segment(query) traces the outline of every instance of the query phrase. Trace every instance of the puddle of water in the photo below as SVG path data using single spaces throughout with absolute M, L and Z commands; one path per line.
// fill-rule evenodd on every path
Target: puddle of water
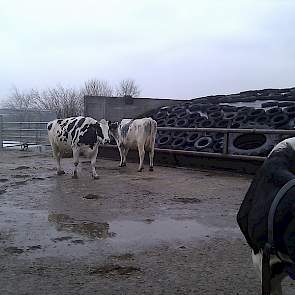
M 46 210 L 29 210 L 18 208 L 1 206 L 0 211 L 0 233 L 9 231 L 13 232 L 10 236 L 2 239 L 3 246 L 7 248 L 7 252 L 10 255 L 18 254 L 23 258 L 27 257 L 32 258 L 48 256 L 59 257 L 89 257 L 98 253 L 101 255 L 109 255 L 117 253 L 128 253 L 129 250 L 142 250 L 150 246 L 154 246 L 164 242 L 168 243 L 190 241 L 211 237 L 221 231 L 220 228 L 207 226 L 199 223 L 194 220 L 176 220 L 167 218 L 162 220 L 146 219 L 139 221 L 122 220 L 124 221 L 102 222 L 103 223 L 75 219 L 66 214 L 52 213 L 48 214 Z M 9 222 L 6 220 L 9 216 Z
M 105 222 L 106 223 L 92 222 L 90 221 L 76 220 L 72 218 L 65 214 L 50 213 L 48 216 L 48 221 L 54 223 L 57 230 L 60 231 L 66 231 L 75 233 L 86 236 L 91 239 L 99 238 L 100 239 L 105 239 L 114 236 L 115 234 L 109 231 L 109 224 Z
M 137 221 L 115 221 L 110 223 L 110 230 L 117 234 L 111 239 L 115 243 L 134 244 L 132 243 L 147 244 L 152 244 L 161 242 L 165 242 L 189 240 L 199 239 L 204 238 L 218 230 L 217 228 L 209 227 L 199 223 L 193 220 L 183 220 L 165 219 L 163 220 L 157 220 L 149 223 L 145 222 Z

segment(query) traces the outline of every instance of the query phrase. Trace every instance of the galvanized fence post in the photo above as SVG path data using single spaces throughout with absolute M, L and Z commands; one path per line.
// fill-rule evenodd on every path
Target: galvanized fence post
M 4 131 L 3 124 L 3 117 L 4 116 L 0 115 L 0 150 L 3 149 L 3 136 L 4 138 L 3 133 L 3 129 Z

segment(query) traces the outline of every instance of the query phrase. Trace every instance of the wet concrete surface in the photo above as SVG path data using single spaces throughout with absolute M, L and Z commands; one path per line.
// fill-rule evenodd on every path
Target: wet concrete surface
M 80 166 L 79 179 L 71 179 L 72 159 L 64 159 L 66 175 L 56 176 L 55 163 L 50 154 L 14 151 L 4 151 L 0 156 L 0 294 L 259 294 L 259 282 L 252 268 L 249 249 L 237 227 L 235 219 L 238 208 L 251 180 L 250 176 L 213 171 L 158 167 L 152 173 L 147 170 L 139 174 L 136 170 L 137 164 L 130 163 L 127 167 L 119 168 L 117 162 L 98 159 L 97 164 L 98 180 L 91 180 L 89 162 L 84 159 Z M 284 285 L 286 294 L 293 294 L 294 287 L 288 279 Z

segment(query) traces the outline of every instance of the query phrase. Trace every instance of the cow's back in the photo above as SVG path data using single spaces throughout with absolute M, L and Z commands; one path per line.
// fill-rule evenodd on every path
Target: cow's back
M 129 148 L 137 148 L 138 145 L 144 145 L 145 149 L 149 150 L 155 141 L 157 125 L 156 121 L 151 118 L 142 118 L 144 119 L 126 120 L 127 121 L 122 120 L 125 124 L 122 125 L 120 134 L 122 143 Z
M 85 147 L 93 149 L 97 142 L 97 134 L 94 126 L 98 123 L 95 119 L 88 117 L 79 116 L 77 117 L 73 117 L 62 119 L 57 119 L 48 123 L 47 127 L 48 131 L 49 140 L 52 146 L 56 148 L 61 152 L 68 153 L 74 147 L 80 146 L 81 148 Z

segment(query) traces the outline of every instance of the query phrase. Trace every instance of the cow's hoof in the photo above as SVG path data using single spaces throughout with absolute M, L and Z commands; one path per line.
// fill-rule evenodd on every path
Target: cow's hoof
M 78 179 L 78 175 L 76 174 L 75 174 L 71 177 L 74 179 Z
M 65 173 L 65 171 L 61 170 L 59 171 L 57 171 L 57 175 L 64 175 Z
M 94 178 L 92 179 L 99 179 L 99 177 L 100 176 L 96 175 L 91 176 Z
M 126 163 L 122 163 L 124 164 L 119 164 L 119 167 L 126 167 Z
M 141 172 L 143 171 L 143 168 L 141 168 L 136 171 Z
M 149 171 L 154 171 L 154 169 L 155 168 L 151 167 L 150 166 Z

